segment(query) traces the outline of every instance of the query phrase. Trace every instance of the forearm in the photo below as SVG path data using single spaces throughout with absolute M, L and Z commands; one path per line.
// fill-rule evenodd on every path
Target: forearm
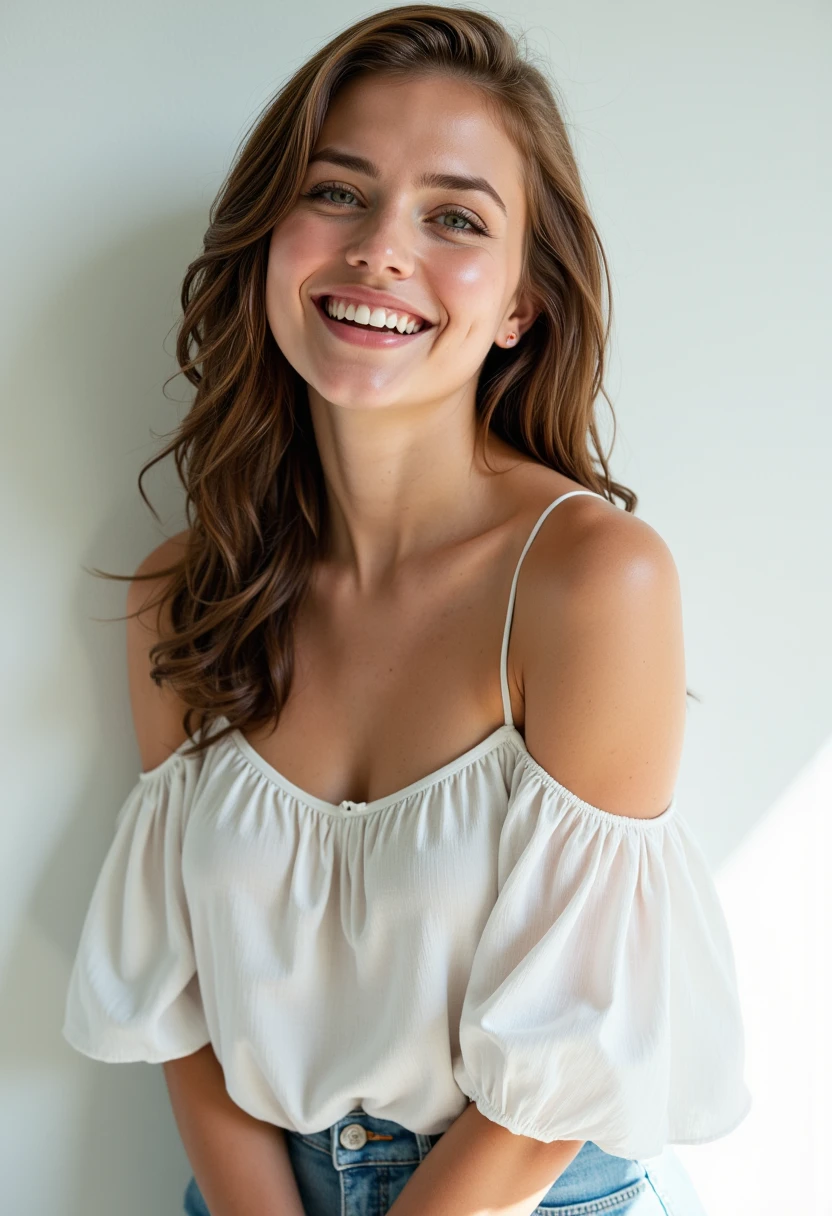
M 542 1198 L 580 1150 L 584 1142 L 575 1140 L 546 1143 L 515 1134 L 485 1118 L 472 1102 L 451 1125 L 415 1170 L 389 1210 L 388 1216 L 530 1216 Z
M 304 1216 L 303 1210 L 282 1129 L 246 1114 L 228 1095 L 222 1068 L 210 1044 L 191 1055 L 162 1064 L 177 1126 L 194 1175 L 212 1216 Z

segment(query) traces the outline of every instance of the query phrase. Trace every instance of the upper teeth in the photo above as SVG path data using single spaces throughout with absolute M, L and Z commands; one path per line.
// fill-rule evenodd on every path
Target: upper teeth
M 346 300 L 328 296 L 325 302 L 325 307 L 328 314 L 337 319 L 346 319 L 362 325 L 368 325 L 380 328 L 384 327 L 397 329 L 399 333 L 412 333 L 422 328 L 423 321 L 408 315 L 379 307 L 371 309 L 365 304 L 355 304 Z

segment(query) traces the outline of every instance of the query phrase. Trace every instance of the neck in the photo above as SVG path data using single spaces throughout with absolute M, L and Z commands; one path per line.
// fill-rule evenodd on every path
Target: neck
M 478 453 L 473 405 L 456 400 L 417 406 L 365 409 L 334 406 L 309 389 L 310 411 L 328 493 L 331 524 L 331 542 L 327 560 L 354 568 L 357 585 L 365 589 L 384 580 L 400 563 L 480 530 L 493 498 L 493 470 L 507 470 L 525 457 L 491 434 L 487 437 L 486 454 L 490 470 Z

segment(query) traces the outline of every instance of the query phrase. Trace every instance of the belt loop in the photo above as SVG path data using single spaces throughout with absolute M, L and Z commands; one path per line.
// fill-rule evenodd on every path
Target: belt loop
M 420 1161 L 423 1160 L 432 1147 L 429 1134 L 415 1133 L 420 1157 Z

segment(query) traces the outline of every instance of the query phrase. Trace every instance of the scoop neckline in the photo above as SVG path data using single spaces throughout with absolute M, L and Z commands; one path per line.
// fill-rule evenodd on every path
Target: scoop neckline
M 675 792 L 664 811 L 654 817 L 636 817 L 608 811 L 587 802 L 563 785 L 538 762 L 527 749 L 524 738 L 513 723 L 503 723 L 478 743 L 436 770 L 390 794 L 367 802 L 348 800 L 333 804 L 310 793 L 294 783 L 262 757 L 237 727 L 223 737 L 230 741 L 247 763 L 270 782 L 301 804 L 338 818 L 352 819 L 401 804 L 414 795 L 434 787 L 450 776 L 469 767 L 477 760 L 507 743 L 514 747 L 541 782 L 574 807 L 600 822 L 622 829 L 648 831 L 664 826 L 676 815 L 677 801 Z
M 340 804 L 332 804 L 311 794 L 295 784 L 267 762 L 248 741 L 238 728 L 228 731 L 217 743 L 229 742 L 249 767 L 301 804 L 337 818 L 352 818 L 402 803 L 415 794 L 431 788 L 450 776 L 470 766 L 478 759 L 496 750 L 505 743 L 513 747 L 540 782 L 569 804 L 600 823 L 626 830 L 640 832 L 658 830 L 677 817 L 677 797 L 675 791 L 667 807 L 659 815 L 651 817 L 636 817 L 608 811 L 587 802 L 562 784 L 531 755 L 520 732 L 513 723 L 504 723 L 467 751 L 434 771 L 385 797 L 362 803 L 345 800 Z M 187 739 L 157 766 L 139 773 L 139 781 L 143 783 L 156 778 L 171 769 L 175 761 L 183 758 L 183 749 L 189 744 Z M 229 720 L 221 716 L 219 720 L 227 725 Z
M 434 786 L 494 750 L 510 736 L 522 738 L 513 724 L 503 723 L 478 743 L 447 763 L 421 778 L 385 796 L 362 802 L 345 799 L 337 805 L 314 795 L 294 783 L 262 757 L 237 727 L 225 735 L 249 763 L 267 779 L 302 804 L 340 818 L 351 818 L 364 815 L 402 803 L 414 795 Z

